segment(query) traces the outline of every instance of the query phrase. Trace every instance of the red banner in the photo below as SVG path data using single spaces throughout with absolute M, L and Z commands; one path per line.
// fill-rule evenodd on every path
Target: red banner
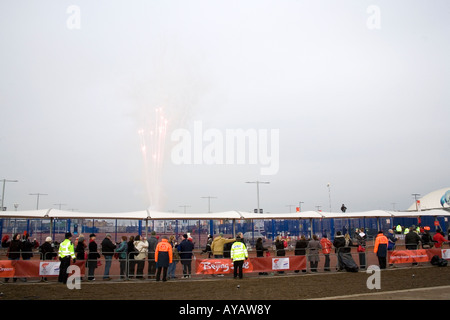
M 38 277 L 42 276 L 42 269 L 46 267 L 46 264 L 53 263 L 57 260 L 48 261 L 32 260 L 0 260 L 0 278 L 23 277 Z M 84 275 L 85 271 L 85 261 L 78 261 L 74 264 L 81 268 L 80 269 L 81 275 Z M 41 274 L 39 273 L 41 269 Z M 51 276 L 51 274 L 48 275 Z
M 426 262 L 430 261 L 430 258 L 428 253 L 427 250 L 423 249 L 418 249 L 420 250 L 396 250 L 391 252 L 389 259 L 389 263 L 411 263 Z
M 278 271 L 301 270 L 306 269 L 306 256 L 290 256 L 288 257 L 270 257 L 250 258 L 244 261 L 243 268 L 243 272 L 267 272 Z M 196 274 L 230 274 L 234 272 L 234 267 L 232 259 L 195 259 Z

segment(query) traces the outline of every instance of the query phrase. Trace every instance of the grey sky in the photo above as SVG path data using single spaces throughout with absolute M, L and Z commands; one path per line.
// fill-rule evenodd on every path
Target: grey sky
M 141 211 L 150 205 L 146 185 L 145 163 L 141 152 L 139 129 L 148 130 L 156 107 L 162 107 L 168 120 L 164 167 L 161 172 L 161 209 L 182 211 L 181 205 L 190 205 L 189 212 L 206 212 L 208 202 L 201 196 L 217 196 L 212 202 L 212 211 L 253 209 L 256 205 L 256 187 L 243 182 L 256 180 L 271 181 L 270 185 L 261 186 L 261 207 L 270 212 L 289 211 L 285 206 L 303 201 L 304 210 L 314 210 L 318 204 L 326 211 L 329 205 L 327 182 L 331 183 L 332 210 L 337 212 L 343 202 L 352 211 L 379 209 L 408 208 L 412 201 L 411 192 L 424 194 L 449 185 L 449 142 L 450 93 L 448 86 L 450 75 L 450 3 L 446 1 L 296 1 L 47 1 L 0 1 L 0 101 L 1 115 L 0 138 L 0 179 L 18 179 L 19 183 L 7 183 L 5 204 L 10 210 L 16 202 L 22 210 L 35 209 L 37 199 L 28 193 L 47 193 L 41 199 L 40 208 L 51 208 L 57 203 L 68 204 L 61 209 L 101 212 Z M 192 129 L 194 121 L 202 121 L 204 129 L 280 129 L 279 172 L 274 176 L 260 176 L 258 165 L 174 165 L 170 156 L 175 143 L 170 141 L 170 133 L 179 128 Z M 373 4 L 381 10 L 381 29 L 370 30 L 366 23 L 370 16 L 366 9 Z M 71 14 L 66 11 L 71 4 L 80 7 L 81 29 L 70 30 L 66 24 Z

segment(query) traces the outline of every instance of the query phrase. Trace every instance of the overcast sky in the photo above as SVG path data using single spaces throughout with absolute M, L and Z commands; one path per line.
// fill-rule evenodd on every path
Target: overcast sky
M 407 209 L 413 201 L 412 193 L 425 194 L 449 185 L 450 89 L 450 1 L 323 1 L 282 0 L 196 1 L 136 1 L 89 0 L 9 1 L 0 1 L 0 179 L 16 179 L 20 182 L 6 184 L 4 202 L 10 211 L 17 202 L 20 210 L 36 209 L 36 193 L 49 194 L 40 198 L 39 208 L 61 208 L 89 212 L 124 212 L 156 207 L 161 210 L 183 212 L 182 205 L 188 205 L 187 212 L 207 212 L 207 196 L 218 197 L 210 202 L 212 211 L 238 210 L 247 211 L 256 208 L 256 185 L 244 182 L 257 180 L 271 182 L 260 186 L 260 206 L 267 212 L 289 212 L 287 205 L 297 205 L 301 200 L 303 210 L 329 209 L 331 195 L 332 211 L 338 211 L 343 202 L 350 211 L 381 209 Z M 204 131 L 211 129 L 224 135 L 227 130 L 279 130 L 279 167 L 274 175 L 261 175 L 261 164 L 175 164 L 172 154 L 178 142 L 170 139 L 175 130 L 185 129 L 194 135 L 195 123 L 201 123 Z M 141 132 L 147 135 L 154 126 L 157 107 L 167 120 L 165 139 L 159 147 L 162 157 L 160 166 L 156 166 L 151 157 L 144 158 Z M 146 150 L 156 147 L 146 140 Z

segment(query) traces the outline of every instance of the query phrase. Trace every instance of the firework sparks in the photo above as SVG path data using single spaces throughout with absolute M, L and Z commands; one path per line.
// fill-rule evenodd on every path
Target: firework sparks
M 143 156 L 145 171 L 145 180 L 151 208 L 159 210 L 161 193 L 161 180 L 164 158 L 166 137 L 168 125 L 168 120 L 165 118 L 162 107 L 155 108 L 155 112 L 148 122 L 148 129 L 141 129 L 138 131 L 141 142 L 141 151 Z

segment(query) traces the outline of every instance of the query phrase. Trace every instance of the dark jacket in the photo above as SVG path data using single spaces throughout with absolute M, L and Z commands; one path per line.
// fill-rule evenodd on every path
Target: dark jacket
M 264 251 L 268 251 L 268 249 L 264 247 L 262 241 L 257 241 L 256 243 L 255 250 L 256 248 L 257 257 L 264 257 Z
M 75 249 L 76 259 L 79 260 L 85 260 L 85 246 L 84 239 L 83 241 L 79 241 L 76 248 Z
M 33 258 L 33 253 L 32 251 L 34 247 L 34 243 L 28 240 L 29 239 L 26 239 L 22 240 L 22 249 L 21 247 L 22 255 L 22 259 L 25 260 L 31 259 L 32 256 Z
M 133 260 L 138 253 L 134 245 L 134 241 L 132 240 L 131 240 L 127 242 L 127 259 Z
M 20 252 L 22 249 L 22 241 L 18 240 L 11 240 L 8 253 L 8 258 L 11 260 L 16 260 L 20 259 Z
M 295 255 L 306 255 L 306 249 L 308 245 L 308 240 L 303 240 L 301 239 L 296 242 L 295 250 L 294 251 Z
M 344 248 L 346 243 L 345 244 L 345 239 L 344 235 L 337 235 L 334 240 L 333 243 L 334 248 L 335 246 L 335 251 L 336 253 L 343 252 L 344 249 L 340 249 L 343 248 Z
M 418 245 L 421 240 L 420 236 L 415 232 L 411 229 L 407 235 L 406 233 L 405 240 L 405 245 L 407 250 L 416 250 L 418 249 Z
M 148 240 L 148 259 L 154 260 L 155 258 L 155 253 L 156 247 L 158 243 L 158 239 L 154 236 L 151 236 Z
M 88 260 L 96 260 L 101 257 L 100 256 L 100 255 L 97 250 L 98 250 L 98 247 L 95 241 L 90 241 L 88 247 L 89 252 L 88 255 Z
M 44 242 L 40 247 L 40 251 L 42 259 L 45 260 L 51 260 L 57 256 L 57 254 L 51 244 L 52 243 L 46 242 Z
M 276 252 L 276 256 L 285 256 L 285 252 L 284 241 L 282 240 L 279 240 L 275 241 Z
M 102 247 L 102 254 L 105 256 L 113 256 L 114 254 L 114 250 L 116 249 L 116 245 L 114 245 L 112 241 L 107 237 L 102 241 L 101 245 Z
M 182 265 L 183 264 L 188 264 L 192 258 L 194 246 L 194 244 L 190 241 L 186 239 L 185 239 L 178 245 L 178 249 Z

